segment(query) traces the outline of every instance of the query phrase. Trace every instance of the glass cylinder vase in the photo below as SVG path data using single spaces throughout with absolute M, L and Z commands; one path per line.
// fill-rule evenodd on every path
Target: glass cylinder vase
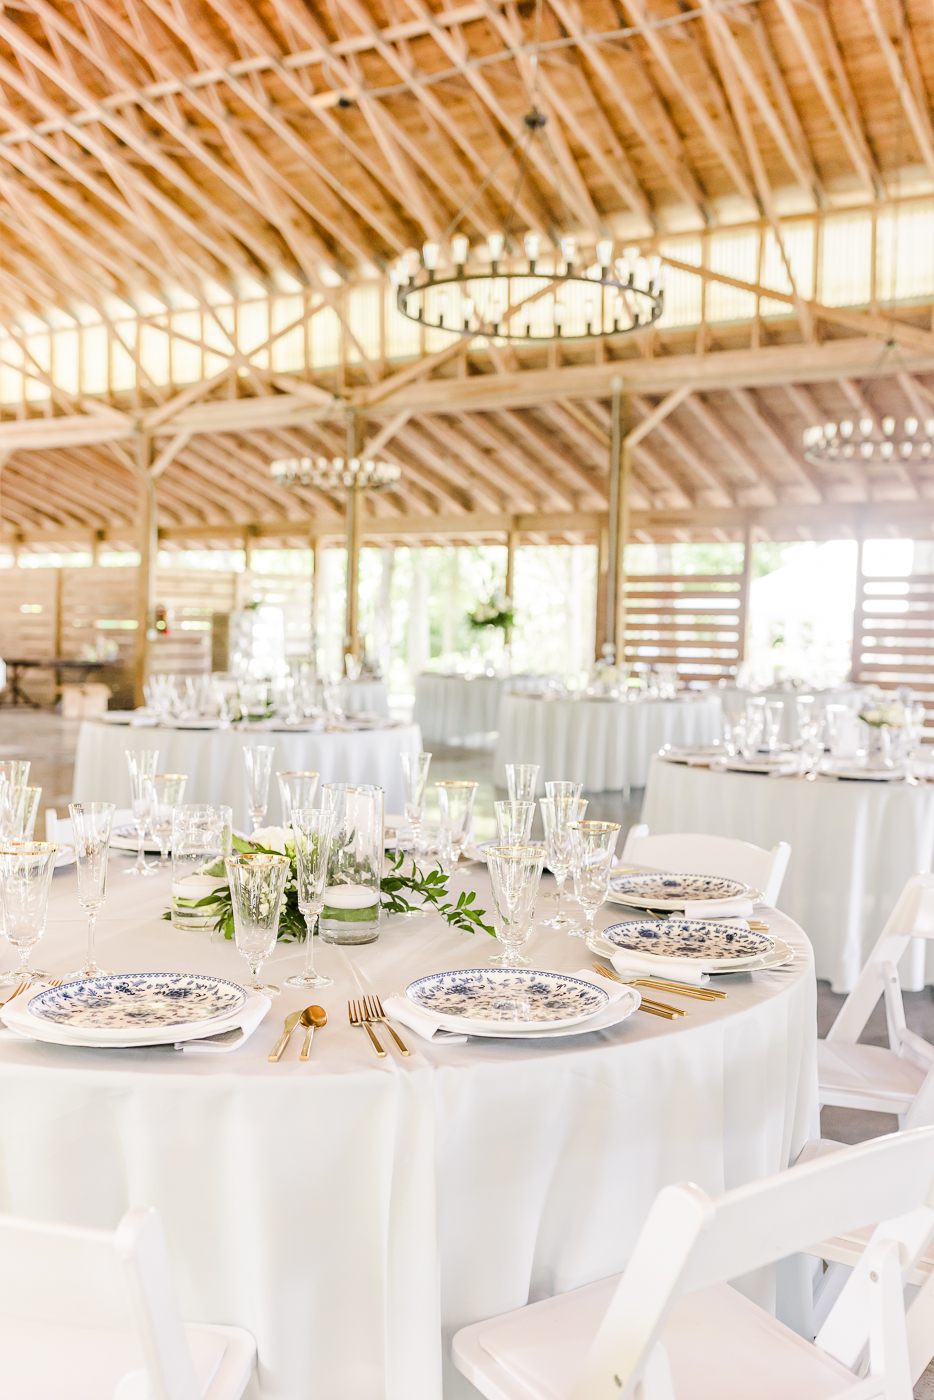
M 384 790 L 380 787 L 369 785 L 354 786 L 333 782 L 322 787 L 322 806 L 333 813 L 334 821 L 324 906 L 319 917 L 319 931 L 323 941 L 336 944 L 363 944 L 375 941 L 379 934 L 381 882 L 384 838 Z

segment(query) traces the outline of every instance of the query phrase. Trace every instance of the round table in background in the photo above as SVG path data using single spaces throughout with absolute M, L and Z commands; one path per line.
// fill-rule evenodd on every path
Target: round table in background
M 507 682 L 504 677 L 490 676 L 467 677 L 424 672 L 416 678 L 414 720 L 420 727 L 426 745 L 462 743 L 481 740 L 496 730 L 499 699 Z
M 345 713 L 375 714 L 387 718 L 389 714 L 388 698 L 385 685 L 382 681 L 373 679 L 363 679 L 353 680 L 345 679 L 340 686 L 341 705 Z
M 318 964 L 335 982 L 313 994 L 330 1018 L 302 1064 L 297 1034 L 278 1065 L 266 1060 L 286 1015 L 312 998 L 286 987 L 248 1043 L 228 1054 L 179 1053 L 171 1049 L 76 1050 L 0 1035 L 1 1211 L 78 1225 L 112 1229 L 130 1206 L 155 1205 L 161 1213 L 184 1317 L 246 1327 L 257 1339 L 262 1400 L 476 1400 L 476 1393 L 449 1363 L 451 1335 L 466 1324 L 613 1274 L 624 1267 L 656 1191 L 668 1183 L 691 1179 L 713 1194 L 785 1169 L 816 1130 L 815 984 L 808 941 L 790 921 L 769 910 L 771 928 L 796 948 L 791 968 L 721 979 L 726 1001 L 686 1003 L 688 1015 L 673 1023 L 638 1012 L 613 1029 L 556 1040 L 433 1044 L 398 1026 L 412 1053 L 377 1059 L 364 1032 L 347 1024 L 347 999 L 366 990 L 385 996 L 431 970 L 485 965 L 493 945 L 488 935 L 453 933 L 437 915 L 389 921 L 372 946 L 316 949 Z M 119 970 L 199 970 L 244 982 L 247 969 L 232 943 L 175 930 L 159 917 L 170 899 L 168 874 L 141 881 L 122 876 L 133 857 L 115 855 L 96 938 L 101 962 Z M 82 955 L 85 935 L 73 869 L 54 877 L 48 927 L 35 962 L 62 973 Z M 536 966 L 573 972 L 591 959 L 579 940 L 538 928 L 527 948 Z M 302 951 L 286 943 L 263 969 L 276 984 L 299 967 Z M 474 866 L 454 877 L 453 891 L 476 887 L 480 906 L 491 907 L 486 871 Z M 596 916 L 601 927 L 621 916 L 608 906 Z
M 934 783 L 850 781 L 821 776 L 814 780 L 717 771 L 669 762 L 653 757 L 641 815 L 652 833 L 695 832 L 735 837 L 770 850 L 780 839 L 790 843 L 792 851 L 778 906 L 808 930 L 814 949 L 817 977 L 830 980 L 834 992 L 850 991 L 909 876 L 931 870 L 934 853 Z M 934 980 L 934 963 L 904 963 L 905 985 L 914 990 Z
M 863 693 L 862 688 L 847 684 L 836 688 L 787 691 L 781 688 L 748 689 L 730 685 L 717 688 L 724 714 L 744 714 L 747 700 L 760 696 L 770 701 L 782 701 L 783 709 L 779 738 L 782 743 L 793 744 L 799 739 L 796 700 L 801 695 L 810 695 L 814 697 L 816 711 L 822 712 L 828 704 L 845 705 L 855 710 L 859 704 Z
M 77 801 L 114 801 L 118 807 L 129 807 L 130 795 L 125 750 L 158 748 L 158 771 L 188 774 L 185 802 L 231 805 L 235 828 L 249 829 L 246 779 L 241 749 L 245 746 L 271 745 L 276 749 L 269 792 L 268 825 L 283 820 L 275 771 L 307 770 L 320 772 L 320 782 L 345 782 L 383 786 L 387 813 L 404 809 L 399 753 L 421 751 L 421 736 L 417 725 L 399 725 L 347 732 L 317 732 L 227 728 L 220 731 L 136 726 L 84 721 L 79 732 L 74 775 L 74 796 Z
M 645 786 L 650 756 L 665 744 L 705 744 L 720 739 L 721 711 L 719 696 L 714 693 L 669 700 L 622 701 L 592 697 L 577 699 L 542 699 L 514 695 L 504 696 L 500 702 L 497 744 L 494 759 L 494 780 L 497 786 L 506 786 L 505 763 L 539 763 L 538 792 L 543 793 L 545 780 L 560 779 L 582 782 L 585 792 L 596 793 Z

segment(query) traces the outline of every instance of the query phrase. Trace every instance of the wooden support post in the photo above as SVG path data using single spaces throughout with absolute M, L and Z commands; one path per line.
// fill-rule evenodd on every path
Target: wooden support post
M 319 641 L 319 627 L 320 609 L 323 580 L 323 569 L 322 546 L 320 542 L 313 538 L 312 545 L 311 615 L 310 620 L 310 658 L 317 671 L 317 656 Z
M 612 393 L 608 543 L 604 641 L 608 655 L 611 648 L 616 661 L 623 662 L 625 648 L 625 546 L 629 537 L 631 452 L 627 438 L 629 426 L 628 402 L 623 397 L 621 378 L 615 377 L 611 383 Z
M 864 531 L 861 522 L 857 536 L 858 546 L 854 611 L 853 635 L 851 649 L 850 682 L 859 685 L 861 668 L 861 649 L 864 620 L 864 586 L 865 582 L 864 565 Z
M 510 600 L 514 600 L 514 584 L 515 552 L 518 545 L 519 536 L 518 531 L 512 529 L 507 532 L 507 558 L 505 588 L 506 595 Z
M 625 642 L 627 615 L 627 602 L 625 552 L 630 534 L 631 451 L 627 437 L 623 437 L 620 468 L 619 515 L 616 555 L 615 635 L 614 640 L 616 657 L 619 663 L 625 662 Z
M 154 615 L 158 542 L 158 521 L 155 483 L 151 474 L 151 467 L 154 460 L 154 440 L 152 435 L 140 432 L 135 435 L 134 460 L 137 474 L 139 507 L 138 534 L 140 561 L 138 576 L 137 609 L 137 625 L 135 641 L 133 684 L 135 705 L 142 705 L 144 699 L 143 690 L 146 674 L 149 640 L 155 637 Z
M 605 526 L 598 528 L 595 635 L 594 654 L 596 659 L 601 659 L 607 632 L 607 622 L 606 613 L 608 590 L 609 531 Z
M 347 493 L 346 528 L 347 553 L 346 590 L 346 617 L 344 643 L 345 671 L 347 655 L 351 655 L 356 661 L 360 657 L 359 618 L 359 559 L 363 492 L 359 488 L 349 487 Z M 348 413 L 347 430 L 348 459 L 360 458 L 362 450 L 362 439 L 364 420 L 352 411 Z
M 744 530 L 743 543 L 743 566 L 737 626 L 738 635 L 737 656 L 737 668 L 746 658 L 748 638 L 750 591 L 752 579 L 754 532 L 752 524 L 747 522 Z

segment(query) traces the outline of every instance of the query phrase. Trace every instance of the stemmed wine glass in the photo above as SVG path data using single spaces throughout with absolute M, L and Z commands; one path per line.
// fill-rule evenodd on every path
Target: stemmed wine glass
M 27 784 L 31 765 L 31 761 L 15 760 L 0 760 L 0 785 L 8 783 L 14 786 L 23 786 Z
M 225 857 L 225 863 L 229 883 L 237 949 L 249 964 L 252 975 L 251 989 L 271 997 L 280 994 L 277 986 L 259 981 L 259 969 L 274 950 L 278 934 L 280 908 L 292 861 L 285 855 L 259 853 L 235 854 Z
M 586 922 L 581 933 L 590 948 L 595 933 L 594 920 L 596 911 L 605 901 L 609 892 L 609 882 L 620 826 L 616 822 L 578 821 L 571 824 L 572 840 L 572 868 L 575 897 L 583 910 Z
M 507 781 L 508 796 L 511 801 L 534 801 L 537 776 L 540 768 L 539 764 L 506 764 L 505 769 Z
M 82 968 L 68 975 L 67 980 L 80 980 L 109 974 L 96 961 L 94 947 L 94 932 L 96 919 L 105 901 L 110 838 L 115 807 L 112 803 L 72 803 L 68 808 L 71 816 L 78 882 L 78 901 L 88 920 L 88 939 L 86 959 Z
M 268 805 L 268 791 L 275 749 L 271 746 L 248 746 L 244 745 L 242 749 L 248 784 L 248 804 L 254 832 L 260 828 L 265 817 Z
M 535 807 L 534 801 L 515 801 L 507 800 L 494 802 L 494 812 L 497 828 L 498 840 L 501 845 L 515 845 L 524 846 L 529 844 Z
M 30 968 L 29 961 L 31 950 L 44 933 L 52 875 L 58 848 L 54 842 L 8 842 L 0 845 L 0 906 L 3 916 L 3 932 L 20 957 L 20 967 L 1 980 L 3 985 L 17 984 L 24 981 L 31 985 L 49 977 L 50 973 Z
M 451 833 L 452 842 L 457 850 L 469 840 L 473 816 L 473 807 L 478 786 L 477 782 L 466 780 L 446 780 L 435 783 L 441 820 Z
M 160 847 L 159 869 L 169 866 L 168 849 L 171 841 L 174 809 L 183 802 L 187 775 L 177 774 L 159 774 L 154 779 L 154 796 L 152 818 L 152 832 Z
M 159 756 L 159 750 L 125 750 L 130 781 L 133 823 L 136 829 L 138 841 L 137 859 L 133 867 L 122 873 L 132 876 L 150 876 L 156 872 L 157 866 L 146 863 L 144 856 L 144 845 L 146 829 L 152 817 L 153 809 L 155 772 Z
M 421 849 L 421 830 L 424 814 L 427 778 L 432 756 L 430 752 L 400 754 L 403 780 L 405 815 L 412 829 L 414 854 L 419 854 Z
M 29 786 L 0 782 L 0 840 L 32 840 L 42 791 L 41 787 Z
M 521 955 L 520 950 L 530 936 L 534 916 L 535 902 L 545 856 L 542 847 L 497 845 L 487 848 L 486 852 L 493 897 L 493 912 L 496 937 L 502 948 L 501 954 L 491 956 L 489 962 L 505 967 L 529 966 L 530 959 Z
M 324 905 L 334 814 L 329 810 L 305 808 L 292 808 L 290 815 L 296 855 L 298 905 L 306 923 L 305 960 L 303 971 L 285 978 L 286 984 L 293 987 L 319 987 L 332 984 L 332 978 L 316 972 L 314 965 L 314 925 Z
M 288 825 L 293 809 L 303 810 L 312 807 L 319 782 L 319 773 L 305 770 L 299 771 L 281 771 L 276 773 L 279 790 L 283 825 Z

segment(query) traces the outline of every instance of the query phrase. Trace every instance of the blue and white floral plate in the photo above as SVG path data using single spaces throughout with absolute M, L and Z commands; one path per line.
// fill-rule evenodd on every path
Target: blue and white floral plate
M 467 1029 L 478 1024 L 505 1026 L 513 1032 L 566 1028 L 595 1016 L 607 1008 L 610 998 L 604 990 L 583 979 L 558 972 L 490 967 L 441 972 L 418 979 L 406 988 L 406 995 L 413 1003 L 441 1020 L 447 1029 Z
M 611 877 L 609 884 L 609 900 L 635 908 L 683 909 L 685 902 L 697 900 L 723 900 L 749 896 L 749 885 L 732 878 L 683 873 L 651 872 Z
M 28 1015 L 32 1020 L 51 1024 L 78 1035 L 90 1034 L 99 1042 L 151 1042 L 154 1033 L 172 1035 L 191 1026 L 199 1029 L 209 1022 L 230 1018 L 244 1006 L 248 995 L 242 987 L 228 980 L 202 974 L 170 973 L 135 973 L 94 978 L 48 989 L 29 998 Z
M 601 930 L 602 939 L 619 949 L 644 953 L 660 957 L 736 963 L 757 959 L 772 951 L 775 945 L 771 937 L 738 924 L 723 922 L 669 918 L 649 921 L 632 920 L 615 924 Z

